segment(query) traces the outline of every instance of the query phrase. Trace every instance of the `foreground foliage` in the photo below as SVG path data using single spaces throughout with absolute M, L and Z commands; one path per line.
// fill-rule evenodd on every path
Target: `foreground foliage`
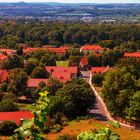
M 77 137 L 77 140 L 120 140 L 119 135 L 118 134 L 114 134 L 109 128 L 100 128 L 97 130 L 92 131 L 86 132 L 88 131 L 80 133 Z
M 40 95 L 40 97 L 36 103 L 35 106 L 31 106 L 30 109 L 34 115 L 34 119 L 33 117 L 32 119 L 23 121 L 22 126 L 17 129 L 15 129 L 15 135 L 10 138 L 10 140 L 23 140 L 27 139 L 34 140 L 41 140 L 45 139 L 41 136 L 41 132 L 45 130 L 46 126 L 45 128 L 45 123 L 47 120 L 46 115 L 48 115 L 48 105 L 49 101 L 47 97 L 48 92 L 41 92 Z

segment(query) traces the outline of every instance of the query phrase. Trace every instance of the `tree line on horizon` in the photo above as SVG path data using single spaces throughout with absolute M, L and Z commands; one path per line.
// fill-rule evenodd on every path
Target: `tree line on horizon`
M 26 23 L 28 24 L 22 23 L 6 23 L 1 25 L 0 30 L 0 47 L 3 48 L 8 48 L 17 49 L 17 47 L 21 44 L 27 44 L 32 47 L 41 47 L 46 44 L 56 46 L 60 46 L 66 44 L 70 45 L 75 48 L 76 47 L 80 47 L 85 44 L 99 44 L 104 47 L 112 49 L 116 48 L 128 50 L 126 51 L 135 51 L 140 49 L 140 36 L 139 38 L 140 30 L 139 25 L 130 25 L 126 24 L 122 25 L 103 25 L 105 24 L 99 25 L 93 24 L 79 23 L 75 23 L 73 24 L 60 22 L 56 22 L 54 23 Z

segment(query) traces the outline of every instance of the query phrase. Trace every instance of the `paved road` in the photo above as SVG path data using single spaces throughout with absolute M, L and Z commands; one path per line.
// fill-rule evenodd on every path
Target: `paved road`
M 90 115 L 91 113 L 92 117 L 98 119 L 96 120 L 104 121 L 108 121 L 108 119 L 104 109 L 100 101 L 96 98 L 95 108 L 94 106 L 94 108 L 90 110 Z
M 94 93 L 97 91 L 94 92 L 95 89 L 93 89 L 93 92 L 95 95 L 96 98 L 95 107 L 94 108 L 90 110 L 90 114 L 95 118 L 98 120 L 103 121 L 107 121 L 108 119 L 107 114 L 104 107 L 102 103 L 97 95 L 97 94 Z M 89 82 L 90 86 L 92 86 L 91 81 L 92 74 L 91 76 L 90 71 L 81 71 L 81 73 L 85 76 L 87 81 Z
M 103 121 L 112 121 L 116 122 L 111 116 L 108 110 L 107 109 L 107 108 L 101 97 L 99 95 L 95 89 L 92 84 L 92 75 L 89 71 L 89 76 L 88 81 L 91 87 L 96 98 L 95 108 L 94 106 L 94 108 L 90 110 L 90 112 L 93 116 L 94 117 L 98 120 Z M 131 125 L 124 124 L 120 122 L 119 122 L 121 126 L 131 128 L 136 128 L 133 126 L 129 126 Z

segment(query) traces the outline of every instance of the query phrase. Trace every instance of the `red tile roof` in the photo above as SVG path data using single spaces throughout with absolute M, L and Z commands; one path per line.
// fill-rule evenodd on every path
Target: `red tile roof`
M 81 66 L 83 67 L 87 65 L 88 65 L 88 61 L 86 57 L 82 57 L 84 58 L 81 58 L 80 63 Z
M 10 55 L 14 53 L 15 51 L 16 50 L 8 49 L 0 49 L 0 52 L 5 53 L 8 55 Z
M 64 54 L 66 51 L 67 50 L 69 49 L 65 48 L 46 48 L 47 51 L 60 54 Z
M 22 51 L 26 54 L 27 54 L 31 52 L 33 52 L 39 50 L 39 48 L 27 48 Z
M 33 114 L 29 111 L 20 111 L 16 112 L 0 112 L 0 121 L 14 121 L 18 124 L 20 124 L 20 120 L 23 119 L 21 120 L 25 119 L 29 119 L 33 118 Z
M 97 73 L 103 73 L 109 70 L 109 69 L 108 65 L 107 67 L 92 67 L 91 72 L 92 74 Z
M 81 47 L 80 50 L 83 51 L 101 51 L 105 49 L 98 45 L 85 45 Z
M 78 71 L 78 67 L 70 67 L 56 66 L 47 66 L 45 67 L 48 72 L 51 73 L 51 71 L 56 72 L 63 72 L 61 73 L 65 72 L 72 73 L 77 73 Z
M 124 57 L 129 57 L 140 58 L 140 52 L 136 52 L 128 53 L 126 52 L 124 55 Z
M 30 78 L 28 81 L 28 87 L 31 88 L 37 88 L 38 87 L 40 82 L 44 82 L 47 86 L 48 82 L 48 79 L 44 79 L 34 78 Z
M 78 71 L 78 67 L 69 67 L 55 66 L 46 66 L 46 70 L 49 72 L 52 77 L 56 78 L 61 81 L 64 82 L 69 81 L 67 80 L 72 80 L 70 79 L 77 75 Z
M 71 80 L 71 73 L 67 72 L 61 72 L 63 73 L 59 72 L 53 72 L 51 76 L 54 78 L 55 78 L 64 83 L 67 81 Z
M 27 54 L 34 51 L 39 50 L 43 50 L 48 51 L 53 53 L 64 54 L 68 49 L 69 51 L 69 47 L 65 46 L 59 47 L 45 47 L 45 46 L 42 48 L 28 48 L 24 49 L 24 53 Z
M 7 56 L 3 54 L 0 54 L 0 60 L 3 60 L 7 58 Z
M 0 70 L 0 83 L 2 83 L 8 79 L 8 71 L 6 70 Z

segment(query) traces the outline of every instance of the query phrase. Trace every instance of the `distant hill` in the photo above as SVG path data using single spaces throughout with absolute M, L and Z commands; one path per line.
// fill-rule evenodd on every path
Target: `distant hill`
M 113 19 L 117 19 L 121 18 L 123 19 L 125 18 L 133 20 L 138 19 L 139 21 L 140 17 L 140 4 L 135 4 L 137 3 L 131 4 L 105 4 L 85 3 L 75 3 L 77 4 L 71 3 L 63 3 L 53 2 L 49 2 L 41 3 L 43 2 L 33 3 L 29 3 L 22 1 L 21 2 L 15 3 L 0 3 L 0 14 L 2 18 L 9 17 L 23 17 L 23 18 L 27 16 L 36 17 L 49 17 L 49 19 L 64 19 L 62 20 L 69 19 L 76 19 L 80 20 L 86 17 L 89 18 L 97 18 Z

